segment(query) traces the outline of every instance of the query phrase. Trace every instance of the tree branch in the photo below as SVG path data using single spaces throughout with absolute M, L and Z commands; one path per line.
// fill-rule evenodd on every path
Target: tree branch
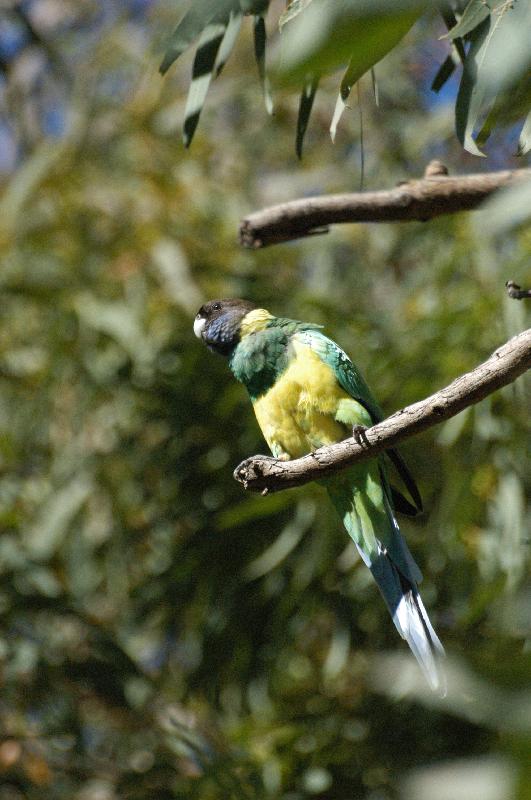
M 490 173 L 449 177 L 447 168 L 436 160 L 427 166 L 423 179 L 407 181 L 390 190 L 321 196 L 300 199 L 267 208 L 249 215 L 240 224 L 240 241 L 243 246 L 256 249 L 318 233 L 327 232 L 329 225 L 339 223 L 369 222 L 426 221 L 437 216 L 475 209 L 498 189 L 516 180 L 531 178 L 531 168 Z
M 512 382 L 531 367 L 531 328 L 514 337 L 494 352 L 487 360 L 471 371 L 458 378 L 445 388 L 425 399 L 397 412 L 382 422 L 366 430 L 364 437 L 365 441 L 362 445 L 353 437 L 328 447 L 324 447 L 293 461 L 282 461 L 265 456 L 258 455 L 245 460 L 234 470 L 234 477 L 247 489 L 265 493 L 300 485 L 329 475 L 359 461 L 373 457 L 403 440 L 451 417 L 500 388 Z

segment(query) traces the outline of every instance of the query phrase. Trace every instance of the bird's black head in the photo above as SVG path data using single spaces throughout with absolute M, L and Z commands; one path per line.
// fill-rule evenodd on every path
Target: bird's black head
M 250 311 L 254 309 L 255 305 L 246 300 L 236 299 L 211 300 L 200 308 L 194 322 L 194 332 L 196 336 L 204 341 L 211 350 L 226 356 L 230 355 L 240 340 L 240 328 L 242 320 Z

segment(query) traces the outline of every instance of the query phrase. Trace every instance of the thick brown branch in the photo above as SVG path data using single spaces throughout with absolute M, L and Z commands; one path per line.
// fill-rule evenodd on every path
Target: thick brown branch
M 326 231 L 329 225 L 339 223 L 369 222 L 426 221 L 437 216 L 475 209 L 495 191 L 513 181 L 531 177 L 531 169 L 509 170 L 492 173 L 451 177 L 444 166 L 438 162 L 430 162 L 422 179 L 405 182 L 390 190 L 312 197 L 295 200 L 267 208 L 249 215 L 240 223 L 240 243 L 254 249 Z
M 328 447 L 324 447 L 293 461 L 282 461 L 264 456 L 255 456 L 244 461 L 235 470 L 234 477 L 248 489 L 255 491 L 274 491 L 299 485 L 321 478 L 356 462 L 372 457 L 406 439 L 457 414 L 465 408 L 481 400 L 496 390 L 510 383 L 531 367 L 531 328 L 514 337 L 493 353 L 484 363 L 453 381 L 450 385 L 427 398 L 401 410 L 366 431 L 366 442 L 360 445 L 353 437 Z

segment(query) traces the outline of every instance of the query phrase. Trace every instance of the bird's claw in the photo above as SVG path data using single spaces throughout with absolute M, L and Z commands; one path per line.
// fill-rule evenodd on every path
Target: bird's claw
M 365 447 L 369 446 L 369 442 L 366 435 L 366 426 L 359 424 L 357 424 L 352 427 L 352 434 L 357 444 L 361 447 Z

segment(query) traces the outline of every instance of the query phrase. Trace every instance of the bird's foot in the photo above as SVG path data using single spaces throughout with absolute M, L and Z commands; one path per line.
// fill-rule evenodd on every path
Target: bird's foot
M 366 435 L 367 427 L 361 424 L 357 424 L 352 427 L 352 434 L 357 444 L 361 447 L 365 447 L 369 446 L 369 442 Z

